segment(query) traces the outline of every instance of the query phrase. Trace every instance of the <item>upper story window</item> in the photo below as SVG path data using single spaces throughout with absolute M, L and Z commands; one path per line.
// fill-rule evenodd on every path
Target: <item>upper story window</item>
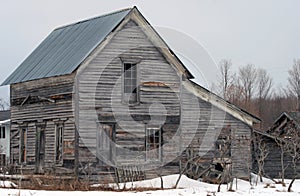
M 125 103 L 132 104 L 137 103 L 138 101 L 138 97 L 137 72 L 137 64 L 135 63 L 123 63 L 124 68 L 123 69 L 123 101 L 125 101 Z
M 2 127 L 0 127 L 0 139 L 5 139 L 6 135 L 5 136 L 5 131 L 6 131 L 4 126 Z

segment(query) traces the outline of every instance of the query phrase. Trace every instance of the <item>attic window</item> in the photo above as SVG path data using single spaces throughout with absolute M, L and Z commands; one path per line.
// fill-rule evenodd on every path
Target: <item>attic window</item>
M 137 64 L 135 63 L 123 63 L 123 101 L 125 101 L 125 103 L 132 104 L 137 103 L 138 101 L 137 79 Z

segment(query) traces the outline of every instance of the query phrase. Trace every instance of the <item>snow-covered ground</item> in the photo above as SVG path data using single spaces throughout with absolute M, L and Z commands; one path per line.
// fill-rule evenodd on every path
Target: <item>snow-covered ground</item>
M 182 176 L 179 185 L 177 189 L 171 189 L 152 191 L 137 192 L 135 191 L 128 192 L 98 191 L 58 191 L 24 190 L 15 189 L 7 188 L 0 188 L 0 196 L 68 196 L 116 196 L 134 195 L 136 196 L 145 195 L 149 196 L 150 195 L 177 195 L 181 196 L 190 195 L 201 195 L 205 196 L 212 195 L 210 196 L 217 195 L 233 196 L 238 195 L 257 195 L 266 196 L 270 195 L 274 196 L 287 195 L 289 196 L 294 195 L 300 195 L 300 180 L 296 180 L 293 186 L 293 192 L 287 192 L 287 190 L 290 180 L 286 180 L 286 187 L 284 187 L 280 184 L 274 184 L 271 180 L 265 179 L 263 183 L 260 183 L 256 186 L 252 186 L 246 181 L 241 180 L 237 179 L 237 186 L 235 182 L 233 187 L 235 191 L 231 192 L 227 191 L 226 185 L 222 185 L 221 192 L 217 192 L 217 185 L 209 184 L 187 178 L 186 176 Z M 149 187 L 151 188 L 160 187 L 160 178 L 125 184 L 128 187 Z M 163 177 L 164 185 L 165 188 L 170 188 L 174 187 L 176 181 L 179 175 L 171 175 Z M 10 182 L 6 182 L 0 181 L 0 186 L 7 185 L 11 185 Z

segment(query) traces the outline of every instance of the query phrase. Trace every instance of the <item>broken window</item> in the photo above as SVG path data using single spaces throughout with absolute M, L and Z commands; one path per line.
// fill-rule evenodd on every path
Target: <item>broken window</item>
M 134 63 L 124 63 L 123 76 L 123 97 L 125 102 L 131 104 L 137 103 L 138 101 L 137 81 L 137 65 Z
M 162 133 L 161 128 L 152 128 L 148 127 L 146 130 L 146 137 L 145 141 L 146 149 L 146 160 L 149 161 L 161 160 L 162 154 L 161 150 L 162 140 Z
M 26 150 L 27 146 L 27 128 L 21 128 L 20 131 L 20 160 L 19 158 L 20 163 L 26 163 L 26 154 L 27 148 Z
M 56 127 L 56 141 L 55 150 L 56 148 L 55 153 L 55 160 L 57 164 L 62 163 L 63 159 L 63 135 L 64 129 L 63 124 L 57 124 Z
M 215 141 L 216 149 L 216 157 L 230 157 L 231 155 L 231 143 L 232 139 L 231 134 L 231 129 L 227 127 L 226 127 L 221 130 L 221 131 L 216 142 Z
M 5 139 L 6 135 L 5 137 L 5 131 L 6 131 L 4 126 L 2 127 L 0 127 L 0 139 Z

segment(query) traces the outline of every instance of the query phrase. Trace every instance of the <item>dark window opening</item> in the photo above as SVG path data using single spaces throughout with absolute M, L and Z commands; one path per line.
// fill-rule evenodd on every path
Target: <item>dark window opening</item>
M 219 136 L 215 143 L 216 151 L 216 157 L 230 157 L 231 155 L 231 144 L 232 140 L 231 133 L 231 129 L 227 128 L 223 128 L 221 131 Z
M 161 157 L 162 136 L 161 129 L 159 128 L 147 128 L 146 131 L 146 142 L 145 140 L 146 148 L 146 160 L 160 160 L 162 156 Z
M 215 169 L 218 171 L 223 172 L 224 169 L 222 165 L 220 164 L 222 163 L 218 163 L 215 165 Z
M 0 166 L 5 166 L 6 164 L 6 154 L 0 154 Z
M 5 127 L 0 127 L 0 139 L 5 139 L 6 135 L 5 137 L 5 130 L 6 132 Z
M 56 148 L 55 153 L 55 159 L 57 164 L 62 163 L 63 159 L 63 131 L 64 133 L 63 129 L 63 125 L 61 124 L 57 124 L 56 127 L 56 141 L 55 150 Z
M 27 148 L 26 150 L 27 146 L 27 128 L 22 128 L 20 132 L 20 163 L 26 163 L 26 154 Z
M 123 86 L 123 91 L 125 102 L 127 102 L 130 104 L 136 103 L 138 101 L 137 82 L 137 65 L 133 63 L 124 63 L 124 73 L 123 79 L 124 77 Z

